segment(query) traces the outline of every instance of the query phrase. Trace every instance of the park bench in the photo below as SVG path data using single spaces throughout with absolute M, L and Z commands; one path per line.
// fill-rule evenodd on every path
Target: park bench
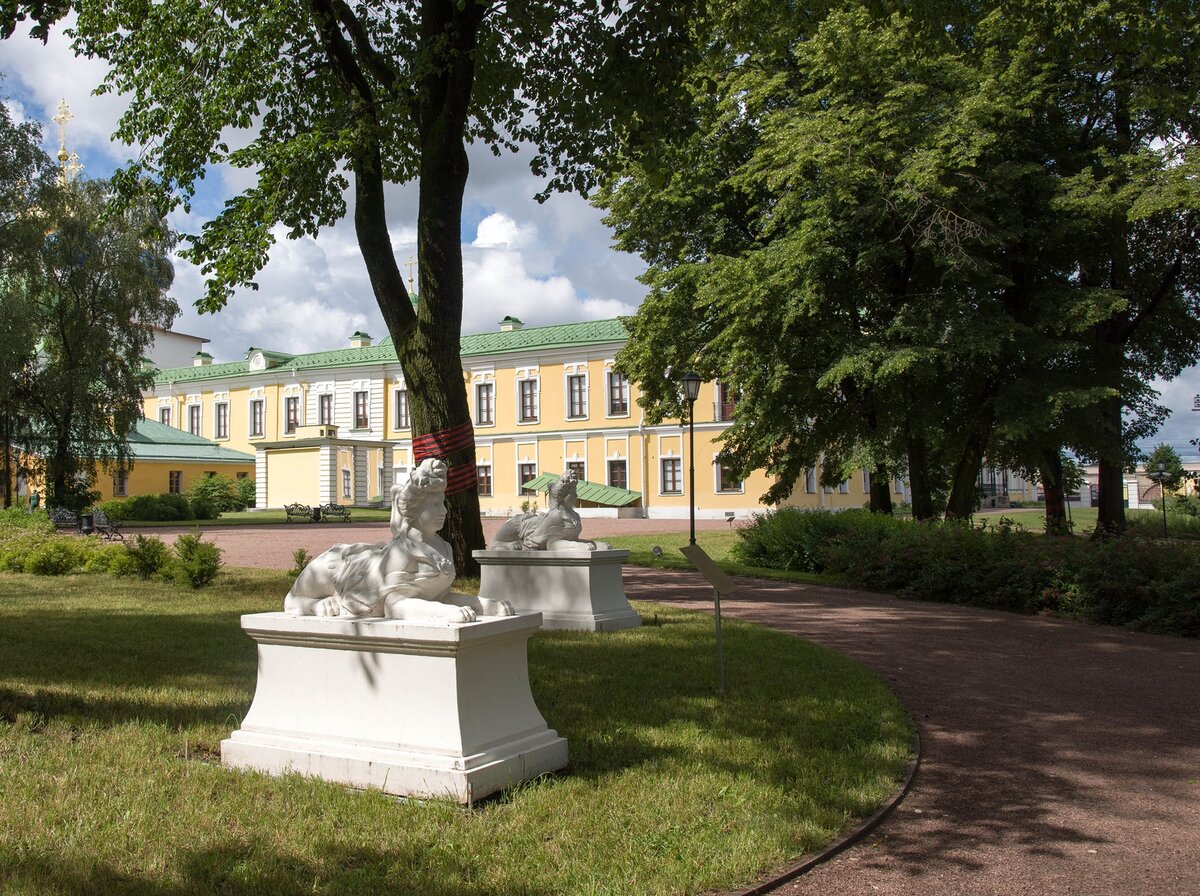
M 298 521 L 314 521 L 313 509 L 308 505 L 300 503 L 295 503 L 284 506 L 287 522 Z
M 328 503 L 319 507 L 321 521 L 327 521 L 331 519 L 346 522 L 350 521 L 350 509 L 336 503 Z
M 50 519 L 58 529 L 75 529 L 79 527 L 79 517 L 75 512 L 63 507 L 52 507 L 47 510 Z
M 95 530 L 107 540 L 124 540 L 124 535 L 120 530 L 121 524 L 110 519 L 104 511 L 96 509 L 93 513 L 93 521 Z

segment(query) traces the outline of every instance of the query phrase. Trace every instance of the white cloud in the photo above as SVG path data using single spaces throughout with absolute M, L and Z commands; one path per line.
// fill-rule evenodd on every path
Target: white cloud
M 520 225 L 510 217 L 500 212 L 495 212 L 480 221 L 477 230 L 477 236 L 473 243 L 474 247 L 519 249 L 537 242 L 537 228 L 532 225 Z

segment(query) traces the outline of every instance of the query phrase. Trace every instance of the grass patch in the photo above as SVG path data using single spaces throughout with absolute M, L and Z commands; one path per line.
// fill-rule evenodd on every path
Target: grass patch
M 534 782 L 467 812 L 438 802 L 406 802 L 296 777 L 272 778 L 220 768 L 219 745 L 251 702 L 256 673 L 255 644 L 238 629 L 239 614 L 277 609 L 289 579 L 280 572 L 229 570 L 203 593 L 166 584 L 103 577 L 0 575 L 0 624 L 9 635 L 0 645 L 0 877 L 6 894 L 77 894 L 114 891 L 161 896 L 190 893 L 668 894 L 734 887 L 826 843 L 890 794 L 908 759 L 911 732 L 901 708 L 880 681 L 855 663 L 793 637 L 730 620 L 724 631 L 729 695 L 715 697 L 710 618 L 670 608 L 643 606 L 663 624 L 605 635 L 541 632 L 530 642 L 530 671 L 536 702 L 550 725 L 570 740 L 571 773 Z
M 752 576 L 784 581 L 837 586 L 849 584 L 845 577 L 835 573 L 818 573 L 775 569 L 740 563 L 731 552 L 739 540 L 738 529 L 727 532 L 715 531 L 697 531 L 696 542 L 728 574 Z M 692 564 L 680 553 L 680 549 L 689 543 L 689 532 L 670 532 L 656 534 L 606 537 L 602 539 L 613 547 L 631 550 L 629 565 L 662 569 L 694 570 Z M 655 546 L 662 548 L 662 555 L 656 557 L 652 551 Z

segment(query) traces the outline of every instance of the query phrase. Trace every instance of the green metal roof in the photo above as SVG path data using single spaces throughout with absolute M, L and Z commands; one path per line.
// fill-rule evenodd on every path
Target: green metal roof
M 611 486 L 601 485 L 580 479 L 577 486 L 577 496 L 582 501 L 616 507 L 630 505 L 641 498 L 641 493 Z M 547 491 L 554 482 L 560 478 L 560 474 L 545 473 L 526 483 L 522 487 L 538 491 Z
M 539 350 L 579 348 L 596 345 L 624 342 L 629 336 L 620 319 L 603 320 L 525 328 L 517 330 L 466 335 L 461 338 L 461 357 Z M 261 351 L 275 362 L 274 369 L 312 370 L 316 369 L 397 362 L 392 339 L 388 337 L 375 344 L 360 348 L 349 347 L 312 353 L 289 355 L 285 353 Z M 215 364 L 172 368 L 157 371 L 155 384 L 186 383 L 224 377 L 259 375 L 260 371 L 250 372 L 247 360 Z
M 128 439 L 135 461 L 172 460 L 202 462 L 252 464 L 256 461 L 254 455 L 225 448 L 207 439 L 149 420 L 141 420 Z

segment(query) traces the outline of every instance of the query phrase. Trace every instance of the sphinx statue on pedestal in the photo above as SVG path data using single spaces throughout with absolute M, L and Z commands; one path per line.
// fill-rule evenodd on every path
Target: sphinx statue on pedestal
M 569 470 L 549 487 L 551 509 L 543 513 L 533 511 L 513 516 L 504 523 L 489 546 L 489 550 L 560 550 L 579 551 L 608 550 L 610 546 L 606 543 L 580 539 L 582 521 L 576 509 L 578 480 L 574 472 Z
M 391 541 L 374 544 L 336 544 L 313 560 L 296 579 L 284 602 L 285 612 L 295 616 L 381 617 L 430 621 L 471 622 L 479 615 L 506 616 L 514 614 L 511 603 L 450 592 L 455 573 L 451 546 L 437 534 L 446 519 L 445 493 L 448 469 L 442 461 L 428 458 L 414 469 L 406 482 L 392 487 Z

